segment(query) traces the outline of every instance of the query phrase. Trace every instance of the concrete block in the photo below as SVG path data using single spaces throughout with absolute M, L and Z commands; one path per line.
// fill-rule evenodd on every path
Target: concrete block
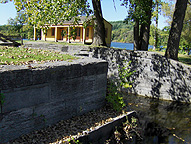
M 3 95 L 4 93 L 5 98 L 5 102 L 3 106 L 3 113 L 5 113 L 17 110 L 24 108 L 33 106 L 49 102 L 50 100 L 50 88 L 48 84 L 40 84 L 42 85 L 27 86 L 28 87 L 17 88 L 6 90 L 2 90 Z

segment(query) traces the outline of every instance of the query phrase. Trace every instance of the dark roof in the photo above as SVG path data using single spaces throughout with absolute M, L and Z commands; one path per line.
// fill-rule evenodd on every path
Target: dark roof
M 84 24 L 83 23 L 92 19 L 93 19 L 93 16 L 87 16 L 89 17 L 85 16 L 80 16 L 79 19 L 78 23 L 80 24 Z M 62 23 L 73 24 L 74 20 L 74 18 L 72 18 L 72 19 L 68 21 L 65 21 Z

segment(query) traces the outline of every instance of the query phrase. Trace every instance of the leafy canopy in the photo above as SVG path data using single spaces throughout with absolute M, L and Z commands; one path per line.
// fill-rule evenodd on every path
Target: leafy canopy
M 85 15 L 87 16 L 92 13 L 92 11 L 88 2 L 86 1 L 88 0 L 29 0 L 15 0 L 14 3 L 17 10 L 18 11 L 24 11 L 24 12 L 27 16 L 27 22 L 32 25 L 34 25 L 38 27 L 42 27 L 45 28 L 45 24 L 55 24 L 53 25 L 61 24 L 65 21 L 68 21 L 72 19 L 72 17 L 75 25 L 79 19 L 79 16 Z M 5 3 L 9 1 L 7 0 L 2 0 L 1 3 Z M 9 0 L 11 1 L 13 0 Z
M 128 10 L 128 17 L 124 20 L 127 22 L 136 22 L 134 21 L 139 20 L 140 24 L 145 23 L 147 23 L 148 18 L 149 20 L 149 15 L 147 15 L 146 11 L 147 11 L 154 8 L 155 7 L 150 7 L 148 6 L 149 0 L 143 0 L 145 1 L 141 0 L 121 0 L 122 2 L 122 4 L 121 5 L 126 7 Z

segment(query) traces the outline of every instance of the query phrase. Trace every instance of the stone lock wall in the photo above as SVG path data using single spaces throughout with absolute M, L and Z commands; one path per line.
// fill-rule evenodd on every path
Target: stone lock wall
M 54 49 L 67 53 L 80 56 L 85 56 L 105 60 L 108 62 L 108 78 L 118 78 L 118 66 L 121 65 L 121 66 L 126 65 L 130 60 L 131 62 L 129 67 L 132 71 L 136 71 L 129 79 L 130 81 L 134 81 L 132 88 L 128 89 L 128 92 L 135 94 L 149 97 L 153 97 L 166 100 L 170 100 L 187 102 L 191 102 L 191 67 L 183 64 L 179 62 L 173 60 L 167 59 L 163 56 L 159 54 L 154 52 L 140 51 L 130 51 L 123 49 L 98 47 L 82 46 L 69 45 L 67 46 L 59 45 L 54 45 Z M 29 43 L 28 46 L 35 48 L 44 43 L 40 42 L 38 43 Z M 49 47 L 45 46 L 47 49 L 53 49 Z
M 167 59 L 163 56 L 159 54 L 154 52 L 138 51 L 131 51 L 119 49 L 109 48 L 89 48 L 90 57 L 106 60 L 108 63 L 108 77 L 117 78 L 118 74 L 118 65 L 126 65 L 130 60 L 131 62 L 129 67 L 132 71 L 136 71 L 129 79 L 129 81 L 133 81 L 132 88 L 127 89 L 130 94 L 131 93 L 144 96 L 157 98 L 167 100 L 187 102 L 191 102 L 191 67 L 183 64 L 179 62 L 173 60 Z
M 106 92 L 107 74 L 107 62 L 101 60 L 90 58 L 84 59 L 79 59 L 72 62 L 59 62 L 42 64 L 36 65 L 32 65 L 33 69 L 26 66 L 0 66 L 0 87 L 1 93 L 3 93 L 5 97 L 5 102 L 2 108 L 0 115 L 0 144 L 16 138 L 23 134 L 26 134 L 34 130 L 40 129 L 46 126 L 54 124 L 59 121 L 67 119 L 87 112 L 101 107 L 104 105 Z

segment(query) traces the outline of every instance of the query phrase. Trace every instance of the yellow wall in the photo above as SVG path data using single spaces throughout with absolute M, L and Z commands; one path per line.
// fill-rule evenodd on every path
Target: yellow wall
M 86 30 L 85 31 L 85 43 L 92 43 L 93 41 L 93 37 L 94 33 L 93 26 L 87 26 Z M 86 37 L 87 32 L 86 34 L 87 31 L 87 28 L 89 28 L 89 38 Z
M 55 41 L 55 34 L 53 37 L 51 34 L 52 31 L 50 30 L 53 28 L 49 28 L 47 31 L 47 35 L 46 36 L 45 35 L 42 31 L 42 40 L 45 40 L 45 36 L 46 38 L 47 41 Z M 55 29 L 55 28 L 54 27 L 54 29 Z
M 112 25 L 106 21 L 104 20 L 105 29 L 107 29 L 107 37 L 105 39 L 107 46 L 110 46 L 111 45 L 111 41 L 112 29 Z
M 85 30 L 85 43 L 92 43 L 93 41 L 94 30 L 92 25 L 89 25 Z M 112 29 L 112 25 L 106 21 L 104 19 L 104 23 L 106 30 L 107 28 L 107 37 L 105 38 L 107 46 L 110 46 L 111 42 Z M 69 25 L 65 25 L 63 26 L 57 26 L 57 40 L 69 41 L 68 40 L 68 34 L 63 37 L 63 38 L 62 40 L 61 31 L 64 30 L 67 32 L 68 32 L 68 29 Z M 46 37 L 47 42 L 48 41 L 55 41 L 55 35 L 52 35 L 52 29 L 54 28 L 56 31 L 56 28 L 55 27 L 50 27 L 47 31 L 47 35 L 45 36 L 45 35 L 42 31 L 41 37 L 43 37 L 40 39 L 45 40 L 45 37 Z M 70 42 L 83 42 L 83 37 L 84 29 L 81 24 L 79 27 L 80 27 L 80 37 L 76 37 L 78 38 L 76 40 L 72 40 L 74 39 L 70 37 Z M 86 37 L 87 28 L 89 28 L 89 38 Z

